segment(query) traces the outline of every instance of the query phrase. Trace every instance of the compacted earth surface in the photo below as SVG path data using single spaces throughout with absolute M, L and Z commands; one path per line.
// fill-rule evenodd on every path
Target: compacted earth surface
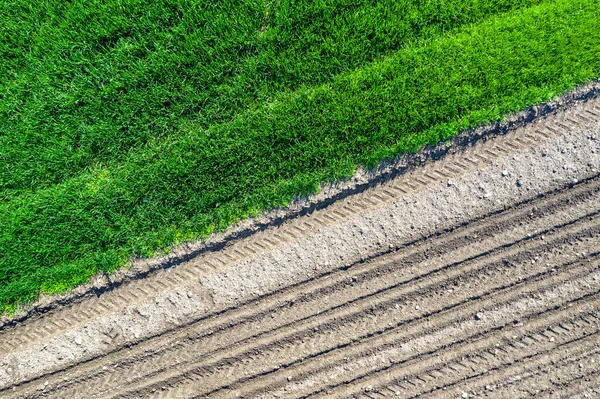
M 378 0 L 160 0 L 148 2 L 137 0 L 0 0 L 0 316 L 13 313 L 44 295 L 62 295 L 91 281 L 96 275 L 121 273 L 133 258 L 151 258 L 170 248 L 211 239 L 232 226 L 275 209 L 286 208 L 298 196 L 314 194 L 321 185 L 351 177 L 359 165 L 372 168 L 389 159 L 450 140 L 462 131 L 496 121 L 600 78 L 600 2 L 596 0 L 444 0 L 438 1 Z
M 438 397 L 443 398 L 600 397 L 600 98 L 593 98 L 568 105 L 499 134 L 493 134 L 368 188 L 229 243 L 219 250 L 197 253 L 175 266 L 79 300 L 67 301 L 27 318 L 5 323 L 0 329 L 0 397 L 5 398 L 291 398 L 318 397 L 329 398 Z

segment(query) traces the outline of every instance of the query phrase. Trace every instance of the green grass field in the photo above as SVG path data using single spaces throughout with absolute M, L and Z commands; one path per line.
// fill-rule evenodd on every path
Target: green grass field
M 237 221 L 270 208 L 287 204 L 295 195 L 314 192 L 320 183 L 349 176 L 359 164 L 371 166 L 382 160 L 451 137 L 463 129 L 485 123 L 556 96 L 577 85 L 600 76 L 600 2 L 596 0 L 381 0 L 270 0 L 159 0 L 148 2 L 133 0 L 6 0 L 0 4 L 0 312 L 8 312 L 43 293 L 60 293 L 86 281 L 98 271 L 112 272 L 135 256 L 147 256 L 184 241 L 202 238 Z

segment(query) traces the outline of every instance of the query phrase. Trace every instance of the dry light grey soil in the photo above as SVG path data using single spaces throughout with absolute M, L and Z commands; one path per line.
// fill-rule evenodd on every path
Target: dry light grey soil
M 600 398 L 600 139 L 600 98 L 587 99 L 559 110 L 506 133 L 487 139 L 322 208 L 229 243 L 219 251 L 201 253 L 173 267 L 102 293 L 99 297 L 59 306 L 38 316 L 7 324 L 0 329 L 0 398 L 307 398 L 415 398 L 520 398 Z

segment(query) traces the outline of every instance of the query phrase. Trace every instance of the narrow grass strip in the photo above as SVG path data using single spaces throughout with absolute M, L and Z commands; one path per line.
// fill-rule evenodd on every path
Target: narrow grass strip
M 107 168 L 98 168 L 53 187 L 22 196 L 0 206 L 0 309 L 11 311 L 16 304 L 36 298 L 39 292 L 61 292 L 85 281 L 97 271 L 111 272 L 135 255 L 152 255 L 155 251 L 186 240 L 201 238 L 234 222 L 274 206 L 285 205 L 294 195 L 314 192 L 319 183 L 350 175 L 358 164 L 373 165 L 386 158 L 452 137 L 461 129 L 500 119 L 503 115 L 549 99 L 578 84 L 600 76 L 600 2 L 593 0 L 560 0 L 496 16 L 454 34 L 400 50 L 382 60 L 337 77 L 331 82 L 280 94 L 269 103 L 237 115 L 233 121 L 209 126 L 187 122 L 178 127 L 182 131 L 176 137 L 152 141 L 130 154 L 125 161 Z

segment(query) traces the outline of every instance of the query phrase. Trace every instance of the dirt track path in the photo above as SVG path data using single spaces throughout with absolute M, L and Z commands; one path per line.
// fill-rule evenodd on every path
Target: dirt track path
M 600 389 L 600 142 L 600 99 L 592 99 L 414 170 L 374 188 L 236 242 L 215 253 L 205 253 L 174 268 L 125 285 L 98 298 L 66 306 L 0 330 L 0 396 L 69 398 L 316 397 L 338 398 L 431 397 L 596 397 Z

